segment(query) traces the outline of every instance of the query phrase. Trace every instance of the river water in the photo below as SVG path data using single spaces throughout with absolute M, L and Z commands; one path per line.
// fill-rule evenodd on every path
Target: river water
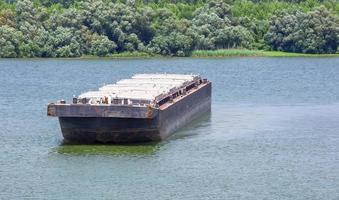
M 339 58 L 242 58 L 208 59 L 165 59 L 79 60 L 74 59 L 18 60 L 0 60 L 0 199 L 164 199 L 301 199 L 339 199 Z M 69 98 L 80 93 L 123 78 L 127 78 L 136 73 L 148 72 L 201 73 L 213 82 L 212 112 L 187 126 L 166 141 L 155 144 L 121 145 L 63 145 L 58 119 L 46 117 L 46 103 L 65 98 Z

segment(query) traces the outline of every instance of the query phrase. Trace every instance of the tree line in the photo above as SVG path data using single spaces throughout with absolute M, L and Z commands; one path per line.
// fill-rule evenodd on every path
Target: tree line
M 111 54 L 125 52 L 142 52 L 173 56 L 189 56 L 193 50 L 209 50 L 235 48 L 257 49 L 307 53 L 339 53 L 339 7 L 337 1 L 333 0 L 325 1 L 310 0 L 304 1 L 271 1 L 267 2 L 243 0 L 162 0 L 136 1 L 132 0 L 120 1 L 98 0 L 69 1 L 65 0 L 42 0 L 38 1 L 24 0 L 16 1 L 0 1 L 0 57 L 75 57 L 86 55 L 106 56 Z

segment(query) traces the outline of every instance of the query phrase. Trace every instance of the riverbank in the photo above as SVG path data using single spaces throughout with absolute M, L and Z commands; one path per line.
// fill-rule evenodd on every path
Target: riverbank
M 339 57 L 339 53 L 335 54 L 313 54 L 295 53 L 276 51 L 263 51 L 259 50 L 237 49 L 223 49 L 221 50 L 197 50 L 193 51 L 190 57 L 197 58 L 229 57 Z M 121 52 L 123 53 L 113 54 L 103 57 L 99 57 L 102 58 L 112 59 L 119 58 L 151 58 L 160 57 L 166 58 L 170 57 L 157 54 L 152 54 L 144 52 Z M 97 59 L 99 56 L 85 55 L 80 58 L 89 59 Z
M 236 49 L 223 49 L 221 50 L 194 50 L 189 57 L 196 58 L 213 58 L 236 57 L 339 57 L 339 53 L 333 54 L 315 54 L 293 53 L 277 51 L 264 51 L 258 50 Z M 102 57 L 93 55 L 84 55 L 80 57 L 60 57 L 60 59 L 127 59 L 150 58 L 171 58 L 176 56 L 167 56 L 156 54 L 149 53 L 145 52 L 124 52 L 120 53 L 112 54 Z M 38 57 L 34 57 L 32 58 L 15 58 L 18 59 L 41 59 Z M 0 59 L 12 59 L 10 58 L 0 58 Z M 41 58 L 44 59 L 50 59 L 48 58 Z M 55 60 L 55 57 L 51 58 Z
M 339 54 L 313 54 L 295 53 L 276 51 L 265 51 L 257 50 L 237 49 L 223 49 L 221 50 L 197 50 L 193 51 L 191 56 L 194 57 L 257 57 L 308 57 L 339 57 Z

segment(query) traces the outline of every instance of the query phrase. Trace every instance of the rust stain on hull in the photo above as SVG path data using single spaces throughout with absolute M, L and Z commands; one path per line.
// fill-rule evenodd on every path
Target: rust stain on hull
M 147 106 L 147 113 L 146 114 L 147 118 L 152 118 L 153 114 L 153 108 L 151 106 Z
M 47 115 L 50 116 L 55 116 L 55 109 L 54 104 L 49 104 L 47 108 Z

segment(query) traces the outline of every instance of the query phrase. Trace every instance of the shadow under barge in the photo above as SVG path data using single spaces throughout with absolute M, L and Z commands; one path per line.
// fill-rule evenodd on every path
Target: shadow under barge
M 211 82 L 196 75 L 162 74 L 140 74 L 132 77 L 132 79 L 125 79 L 116 83 L 118 84 L 107 85 L 94 92 L 89 92 L 82 94 L 77 98 L 73 98 L 73 104 L 67 104 L 63 100 L 56 103 L 50 103 L 47 108 L 47 115 L 59 117 L 60 124 L 62 133 L 66 143 L 130 143 L 160 141 L 170 136 L 178 129 L 195 119 L 210 111 L 211 107 Z

